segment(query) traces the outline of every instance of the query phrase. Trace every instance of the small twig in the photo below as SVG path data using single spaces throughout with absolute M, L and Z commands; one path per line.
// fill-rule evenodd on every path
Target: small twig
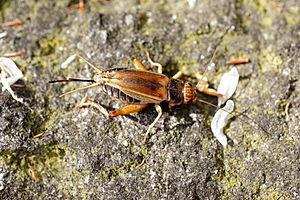
M 11 21 L 3 23 L 2 26 L 6 26 L 10 27 L 24 24 L 26 22 L 22 20 L 14 20 L 16 21 Z
M 139 168 L 143 166 L 145 163 L 145 159 L 143 159 L 141 163 L 136 166 L 135 168 Z
M 226 62 L 227 65 L 234 65 L 245 64 L 250 62 L 249 58 L 240 58 L 236 59 L 233 59 Z
M 79 3 L 79 10 L 82 12 L 84 12 L 85 8 L 85 4 L 84 0 L 80 0 Z
M 107 3 L 111 1 L 112 0 L 90 0 L 93 2 L 103 3 Z
M 33 178 L 36 184 L 37 182 L 38 184 L 39 178 L 36 174 L 33 166 L 29 163 L 28 162 L 29 173 L 30 171 L 31 175 Z
M 23 50 L 15 52 L 13 52 L 4 54 L 3 57 L 14 57 L 19 56 L 23 56 L 27 53 Z
M 15 83 L 11 85 L 12 87 L 17 88 L 24 88 L 25 86 L 26 85 Z
M 289 102 L 288 102 L 285 107 L 285 111 L 286 121 L 289 121 L 289 112 L 288 114 L 289 108 L 291 103 Z
M 32 132 L 32 138 L 37 138 L 43 135 L 45 133 L 43 132 L 39 133 L 35 134 L 36 133 Z

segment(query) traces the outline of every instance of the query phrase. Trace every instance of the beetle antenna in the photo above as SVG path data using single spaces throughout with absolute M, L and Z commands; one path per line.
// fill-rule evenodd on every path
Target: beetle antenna
M 207 73 L 208 67 L 208 65 L 209 67 L 212 63 L 215 57 L 219 46 L 223 40 L 224 37 L 232 27 L 230 26 L 231 27 L 227 27 L 225 31 L 223 33 L 219 39 L 219 41 L 217 43 L 212 56 L 207 65 L 207 67 L 205 67 L 204 72 L 201 74 L 205 75 L 206 71 Z M 199 81 L 200 82 L 204 81 L 203 80 L 204 75 L 203 77 L 202 75 Z
M 83 61 L 93 68 L 97 73 L 101 74 L 104 72 L 101 70 L 93 64 L 91 63 L 86 59 L 78 53 L 76 53 L 76 56 L 83 60 Z
M 51 83 L 49 84 L 54 83 L 58 83 L 67 82 L 65 83 L 72 82 L 96 82 L 95 80 L 87 79 L 70 78 L 66 78 L 68 79 L 56 80 L 52 80 L 47 83 Z
M 217 109 L 223 109 L 221 108 L 220 108 L 217 106 L 211 103 L 204 100 L 200 99 L 197 98 L 196 100 L 202 103 L 204 103 L 213 107 Z M 226 112 L 228 112 L 227 110 Z
M 91 88 L 96 87 L 100 85 L 99 83 L 93 83 L 93 84 L 79 88 L 72 90 L 62 94 L 63 95 L 58 96 L 61 97 L 62 97 L 69 94 L 74 93 L 78 91 Z
M 244 117 L 248 119 L 253 122 L 254 122 L 255 126 L 256 124 L 258 128 L 263 131 L 267 134 L 271 134 L 269 132 L 262 127 L 259 123 L 255 122 L 254 121 L 253 119 L 242 112 L 229 112 L 226 110 L 222 108 L 220 108 L 217 106 L 211 103 L 201 99 L 195 99 L 198 101 L 202 103 L 204 103 L 217 109 L 221 109 L 222 111 L 226 112 L 233 117 L 237 117 L 239 115 Z M 239 119 L 241 120 L 245 123 L 251 126 L 252 127 L 254 127 L 250 122 L 245 120 L 242 118 Z

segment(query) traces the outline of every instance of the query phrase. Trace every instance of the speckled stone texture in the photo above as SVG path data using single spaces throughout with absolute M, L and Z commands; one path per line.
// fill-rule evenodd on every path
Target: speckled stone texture
M 25 103 L 21 104 L 12 99 L 8 92 L 0 92 L 0 199 L 300 199 L 300 171 L 299 117 L 300 97 L 300 5 L 298 0 L 279 1 L 271 0 L 221 0 L 217 1 L 205 0 L 188 1 L 162 0 L 85 1 L 85 12 L 80 12 L 74 5 L 79 1 L 63 1 L 6 0 L 0 1 L 1 23 L 18 19 L 26 21 L 23 25 L 12 27 L 0 27 L 0 32 L 8 32 L 7 36 L 0 39 L 0 55 L 25 49 L 26 56 L 13 58 L 25 76 L 19 83 L 27 87 L 14 89 L 19 97 L 23 98 Z M 221 75 L 232 67 L 225 64 L 227 60 L 243 57 L 249 58 L 251 63 L 237 66 L 240 76 L 240 82 L 234 97 L 237 115 L 231 119 L 225 129 L 231 145 L 225 148 L 214 138 L 209 125 L 216 108 L 196 101 L 191 104 L 169 108 L 165 104 L 163 116 L 151 131 L 153 135 L 147 145 L 142 144 L 144 133 L 157 115 L 152 104 L 141 112 L 108 120 L 96 110 L 91 108 L 75 109 L 74 105 L 87 95 L 109 110 L 120 108 L 123 104 L 109 97 L 98 88 L 79 92 L 60 98 L 60 94 L 84 85 L 84 83 L 48 84 L 49 80 L 71 77 L 91 78 L 95 72 L 81 61 L 77 60 L 64 69 L 60 66 L 68 56 L 78 52 L 102 69 L 109 69 L 117 67 L 133 67 L 132 60 L 138 58 L 149 67 L 144 51 L 150 51 L 153 60 L 162 63 L 164 73 L 170 77 L 180 70 L 185 74 L 184 80 L 197 84 L 197 75 L 204 73 L 208 78 L 212 87 L 217 88 Z M 215 104 L 217 99 L 198 94 L 198 97 Z M 215 50 L 214 65 L 208 66 Z

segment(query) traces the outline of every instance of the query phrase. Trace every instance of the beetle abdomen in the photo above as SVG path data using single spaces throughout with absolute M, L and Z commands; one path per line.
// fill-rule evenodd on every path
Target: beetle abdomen
M 120 100 L 126 103 L 137 103 L 141 102 L 141 101 L 132 97 L 131 97 L 120 90 L 120 89 L 107 85 L 104 84 L 102 87 L 104 92 L 106 92 L 108 95 Z

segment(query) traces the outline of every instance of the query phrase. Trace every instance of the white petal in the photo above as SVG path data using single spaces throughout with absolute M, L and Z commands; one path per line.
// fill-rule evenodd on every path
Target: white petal
M 75 60 L 76 56 L 76 54 L 70 56 L 61 64 L 61 68 L 65 68 Z
M 16 81 L 23 77 L 23 74 L 13 61 L 10 58 L 0 57 L 0 66 L 1 70 L 6 72 L 9 76 L 6 80 L 10 86 L 11 85 L 14 84 Z
M 223 132 L 223 128 L 225 127 L 229 114 L 233 111 L 234 107 L 234 103 L 232 100 L 228 100 L 223 108 L 218 110 L 214 116 L 211 122 L 211 129 L 214 135 L 221 144 L 225 147 L 227 144 L 227 138 L 224 134 Z
M 2 86 L 2 91 L 8 90 L 8 91 L 12 96 L 14 99 L 22 103 L 23 101 L 23 99 L 22 98 L 18 98 L 14 93 L 11 88 L 10 85 L 14 84 L 17 80 L 23 77 L 23 75 L 22 73 L 16 65 L 11 59 L 3 57 L 0 57 L 0 65 L 1 73 L 0 82 L 2 83 L 3 87 Z
M 218 105 L 219 107 L 226 102 L 226 100 L 230 98 L 234 93 L 237 87 L 239 78 L 239 74 L 235 66 L 228 72 L 223 74 L 218 88 L 217 91 L 225 96 L 225 98 L 219 97 L 218 100 Z
M 14 99 L 22 103 L 23 103 L 23 99 L 22 98 L 18 98 L 14 93 L 11 88 L 6 78 L 7 75 L 5 71 L 3 69 L 1 72 L 1 81 L 3 85 L 2 91 L 7 90 L 8 90 L 8 91 Z
M 197 0 L 187 0 L 188 2 L 188 4 L 191 10 L 192 9 L 196 6 L 195 5 Z
M 0 39 L 6 37 L 7 36 L 7 32 L 5 31 L 3 32 L 1 32 L 0 35 Z

